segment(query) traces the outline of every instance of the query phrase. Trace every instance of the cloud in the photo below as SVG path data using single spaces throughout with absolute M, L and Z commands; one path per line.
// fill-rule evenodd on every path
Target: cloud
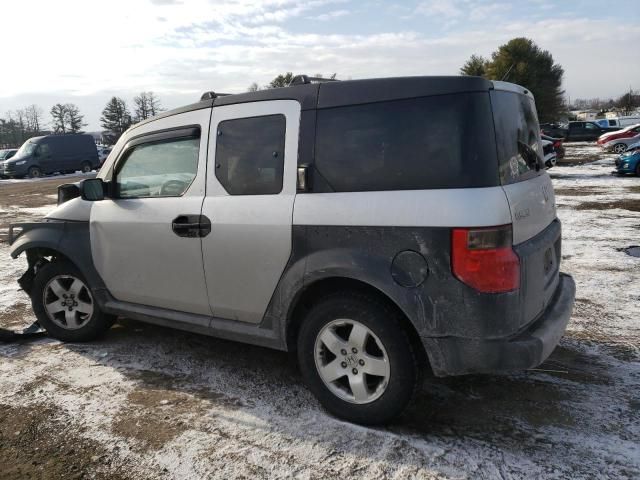
M 417 18 L 401 21 L 408 9 L 389 7 L 381 20 L 381 4 L 367 12 L 357 5 L 341 0 L 236 0 L 212 3 L 208 0 L 184 0 L 184 4 L 169 3 L 159 6 L 151 3 L 114 0 L 96 16 L 94 7 L 83 0 L 59 0 L 55 3 L 24 0 L 3 5 L 4 38 L 18 40 L 20 47 L 3 49 L 3 64 L 14 66 L 13 71 L 0 77 L 0 113 L 34 102 L 24 100 L 46 93 L 48 98 L 81 103 L 116 94 L 130 98 L 139 91 L 153 90 L 164 99 L 195 100 L 206 90 L 242 92 L 254 81 L 264 85 L 280 72 L 338 74 L 338 79 L 406 75 L 455 74 L 472 52 L 486 56 L 514 36 L 527 36 L 552 53 L 565 70 L 565 88 L 572 97 L 615 96 L 629 89 L 629 82 L 640 80 L 640 68 L 635 47 L 640 41 L 638 26 L 611 18 L 558 15 L 535 20 L 520 13 L 513 15 L 498 1 L 491 3 L 472 0 L 419 2 L 410 8 L 423 11 Z M 349 15 L 358 21 L 348 28 L 328 20 Z M 15 19 L 30 18 L 30 35 L 25 35 L 24 24 Z M 91 128 L 96 129 L 98 116 L 86 113 Z M 611 38 L 626 39 L 612 47 Z M 105 105 L 98 105 L 89 111 L 98 111 Z M 165 107 L 179 106 L 166 101 Z M 29 15 L 36 8 L 39 16 Z
M 313 17 L 307 17 L 308 19 L 322 21 L 327 21 L 331 20 L 335 18 L 342 17 L 348 15 L 351 11 L 343 9 L 339 10 L 330 11 L 326 13 Z
M 454 0 L 427 0 L 419 3 L 415 9 L 414 14 L 424 15 L 430 17 L 443 17 L 446 19 L 462 16 L 463 11 L 459 6 L 458 2 Z

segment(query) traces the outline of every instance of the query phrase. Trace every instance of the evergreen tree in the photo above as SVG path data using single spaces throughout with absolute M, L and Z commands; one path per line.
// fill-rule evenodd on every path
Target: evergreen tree
M 518 84 L 530 90 L 535 97 L 538 114 L 540 122 L 556 121 L 566 110 L 562 82 L 564 71 L 560 65 L 555 63 L 552 56 L 548 51 L 540 49 L 532 40 L 523 37 L 513 39 L 501 46 L 492 55 L 491 60 L 486 62 L 484 66 L 484 77 L 493 80 L 503 80 Z M 482 71 L 480 61 L 481 57 L 474 55 L 465 64 L 461 69 L 461 74 L 477 73 Z
M 461 67 L 460 72 L 461 75 L 472 76 L 479 76 L 484 77 L 486 73 L 488 61 L 482 56 L 473 54 L 467 62 Z
M 102 113 L 100 120 L 102 127 L 109 132 L 107 136 L 114 144 L 129 127 L 132 123 L 131 116 L 123 99 L 113 96 L 105 107 Z

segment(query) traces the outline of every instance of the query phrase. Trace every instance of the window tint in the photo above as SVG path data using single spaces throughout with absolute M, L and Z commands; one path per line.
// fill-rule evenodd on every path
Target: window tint
M 615 120 L 609 120 L 609 126 L 617 126 L 617 121 Z
M 525 95 L 503 91 L 493 91 L 490 96 L 493 109 L 501 184 L 507 184 L 525 180 L 536 175 L 544 164 L 536 111 L 533 101 Z
M 595 130 L 600 129 L 595 124 L 591 123 L 586 123 L 585 127 L 589 130 Z
M 218 126 L 216 149 L 216 176 L 227 192 L 232 195 L 278 194 L 282 189 L 284 161 L 284 153 L 286 121 L 284 115 L 269 115 L 265 116 L 229 120 L 221 122 Z
M 315 166 L 322 179 L 326 181 L 333 191 L 369 191 L 492 186 L 498 183 L 494 135 L 488 93 L 465 93 L 333 108 L 318 111 L 317 118 Z
M 195 177 L 197 170 L 200 138 L 190 138 L 178 138 L 159 142 L 137 145 L 128 153 L 123 163 L 119 166 L 115 182 L 119 198 L 180 196 L 185 192 Z

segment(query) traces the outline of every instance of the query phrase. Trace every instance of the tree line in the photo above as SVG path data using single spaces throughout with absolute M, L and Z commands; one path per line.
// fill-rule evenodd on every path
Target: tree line
M 4 116 L 0 118 L 0 147 L 18 147 L 31 137 L 49 134 L 73 134 L 82 132 L 83 128 L 87 126 L 78 106 L 72 103 L 57 103 L 49 109 L 49 118 L 45 117 L 44 111 L 40 106 L 33 104 L 20 109 L 5 112 Z M 115 143 L 122 133 L 133 124 L 142 121 L 155 115 L 163 110 L 158 96 L 152 92 L 142 92 L 133 98 L 134 108 L 131 114 L 124 99 L 117 97 L 112 97 L 104 108 L 100 119 L 101 125 L 106 131 L 106 140 L 111 143 Z
M 617 97 L 605 99 L 599 98 L 583 99 L 579 98 L 574 100 L 571 104 L 571 110 L 596 110 L 602 113 L 616 109 L 627 115 L 631 114 L 639 108 L 640 108 L 640 92 L 630 89 L 629 91 Z

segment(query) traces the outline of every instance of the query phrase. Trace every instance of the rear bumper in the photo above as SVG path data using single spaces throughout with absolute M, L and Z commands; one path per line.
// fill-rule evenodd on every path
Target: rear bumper
M 428 353 L 434 373 L 439 376 L 459 375 L 473 373 L 501 373 L 524 370 L 538 366 L 550 355 L 564 333 L 572 312 L 575 296 L 575 282 L 570 275 L 560 274 L 559 284 L 552 300 L 542 315 L 524 331 L 513 337 L 486 339 L 452 337 L 434 338 L 422 338 Z

